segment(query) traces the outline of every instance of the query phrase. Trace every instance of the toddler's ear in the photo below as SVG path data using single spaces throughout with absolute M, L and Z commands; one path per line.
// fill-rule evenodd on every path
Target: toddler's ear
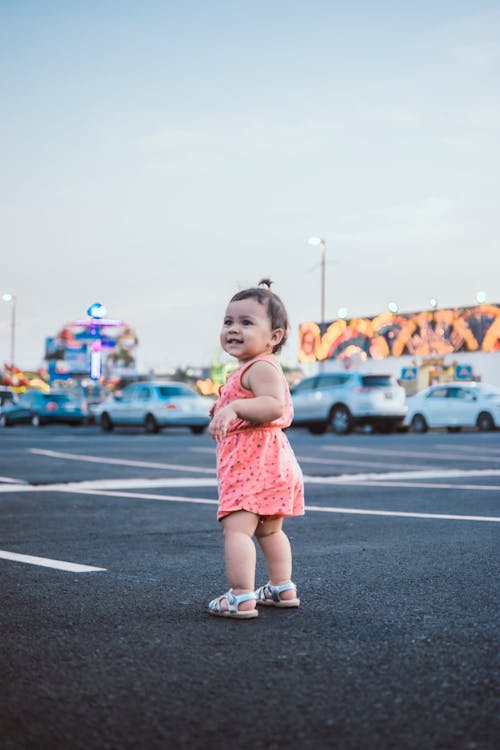
M 283 338 L 285 332 L 283 328 L 277 328 L 272 331 L 272 341 L 274 345 L 275 346 L 279 344 Z

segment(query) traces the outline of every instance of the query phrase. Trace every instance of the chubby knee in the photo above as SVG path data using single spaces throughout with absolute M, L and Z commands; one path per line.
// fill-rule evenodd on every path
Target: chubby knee
M 279 535 L 282 531 L 281 524 L 277 525 L 275 524 L 271 525 L 264 521 L 265 522 L 259 523 L 259 524 L 255 532 L 255 535 L 258 540 L 260 540 L 274 536 Z

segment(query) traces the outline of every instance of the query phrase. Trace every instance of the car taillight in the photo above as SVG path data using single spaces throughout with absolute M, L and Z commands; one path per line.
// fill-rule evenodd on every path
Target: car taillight
M 371 387 L 363 386 L 358 386 L 353 389 L 355 392 L 362 393 L 367 393 L 372 391 L 373 390 Z
M 178 407 L 174 404 L 170 403 L 164 405 L 163 408 L 169 410 L 176 410 L 177 408 Z
M 58 406 L 56 402 L 53 402 L 51 401 L 47 403 L 46 408 L 47 411 L 54 411 L 58 409 Z

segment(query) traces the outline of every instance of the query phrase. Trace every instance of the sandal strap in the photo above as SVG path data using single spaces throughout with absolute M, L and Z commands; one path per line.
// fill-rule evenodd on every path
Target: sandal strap
M 280 602 L 280 594 L 285 591 L 294 589 L 296 591 L 296 586 L 291 580 L 289 582 L 275 586 L 274 586 L 269 582 L 263 586 L 258 589 L 255 593 L 257 597 L 260 601 L 267 599 L 271 599 L 276 602 Z
M 256 599 L 256 592 L 250 592 L 238 595 L 235 595 L 230 588 L 230 590 L 213 600 L 209 604 L 209 609 L 218 612 L 228 611 L 234 614 L 238 612 L 239 604 L 243 602 Z M 227 603 L 227 607 L 222 607 L 222 600 L 225 599 Z

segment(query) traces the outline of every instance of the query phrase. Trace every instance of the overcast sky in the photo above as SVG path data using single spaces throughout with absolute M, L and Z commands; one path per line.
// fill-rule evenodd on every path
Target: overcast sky
M 319 235 L 327 240 L 326 318 L 334 319 L 340 306 L 348 307 L 349 316 L 378 314 L 394 299 L 403 311 L 421 310 L 435 296 L 442 307 L 473 304 L 477 290 L 486 290 L 489 302 L 500 302 L 500 137 L 500 1 L 479 0 L 361 1 L 313 0 L 191 1 L 0 0 L 1 126 L 0 212 L 2 255 L 0 291 L 17 295 L 16 359 L 22 367 L 36 367 L 42 359 L 45 336 L 54 335 L 66 321 L 81 317 L 94 300 L 104 303 L 112 317 L 126 320 L 138 331 L 141 369 L 208 364 L 217 352 L 219 328 L 229 296 L 269 275 L 289 308 L 293 332 L 282 360 L 295 364 L 299 323 L 320 318 L 320 250 L 307 244 L 308 236 Z M 9 360 L 10 305 L 0 302 L 0 361 Z

